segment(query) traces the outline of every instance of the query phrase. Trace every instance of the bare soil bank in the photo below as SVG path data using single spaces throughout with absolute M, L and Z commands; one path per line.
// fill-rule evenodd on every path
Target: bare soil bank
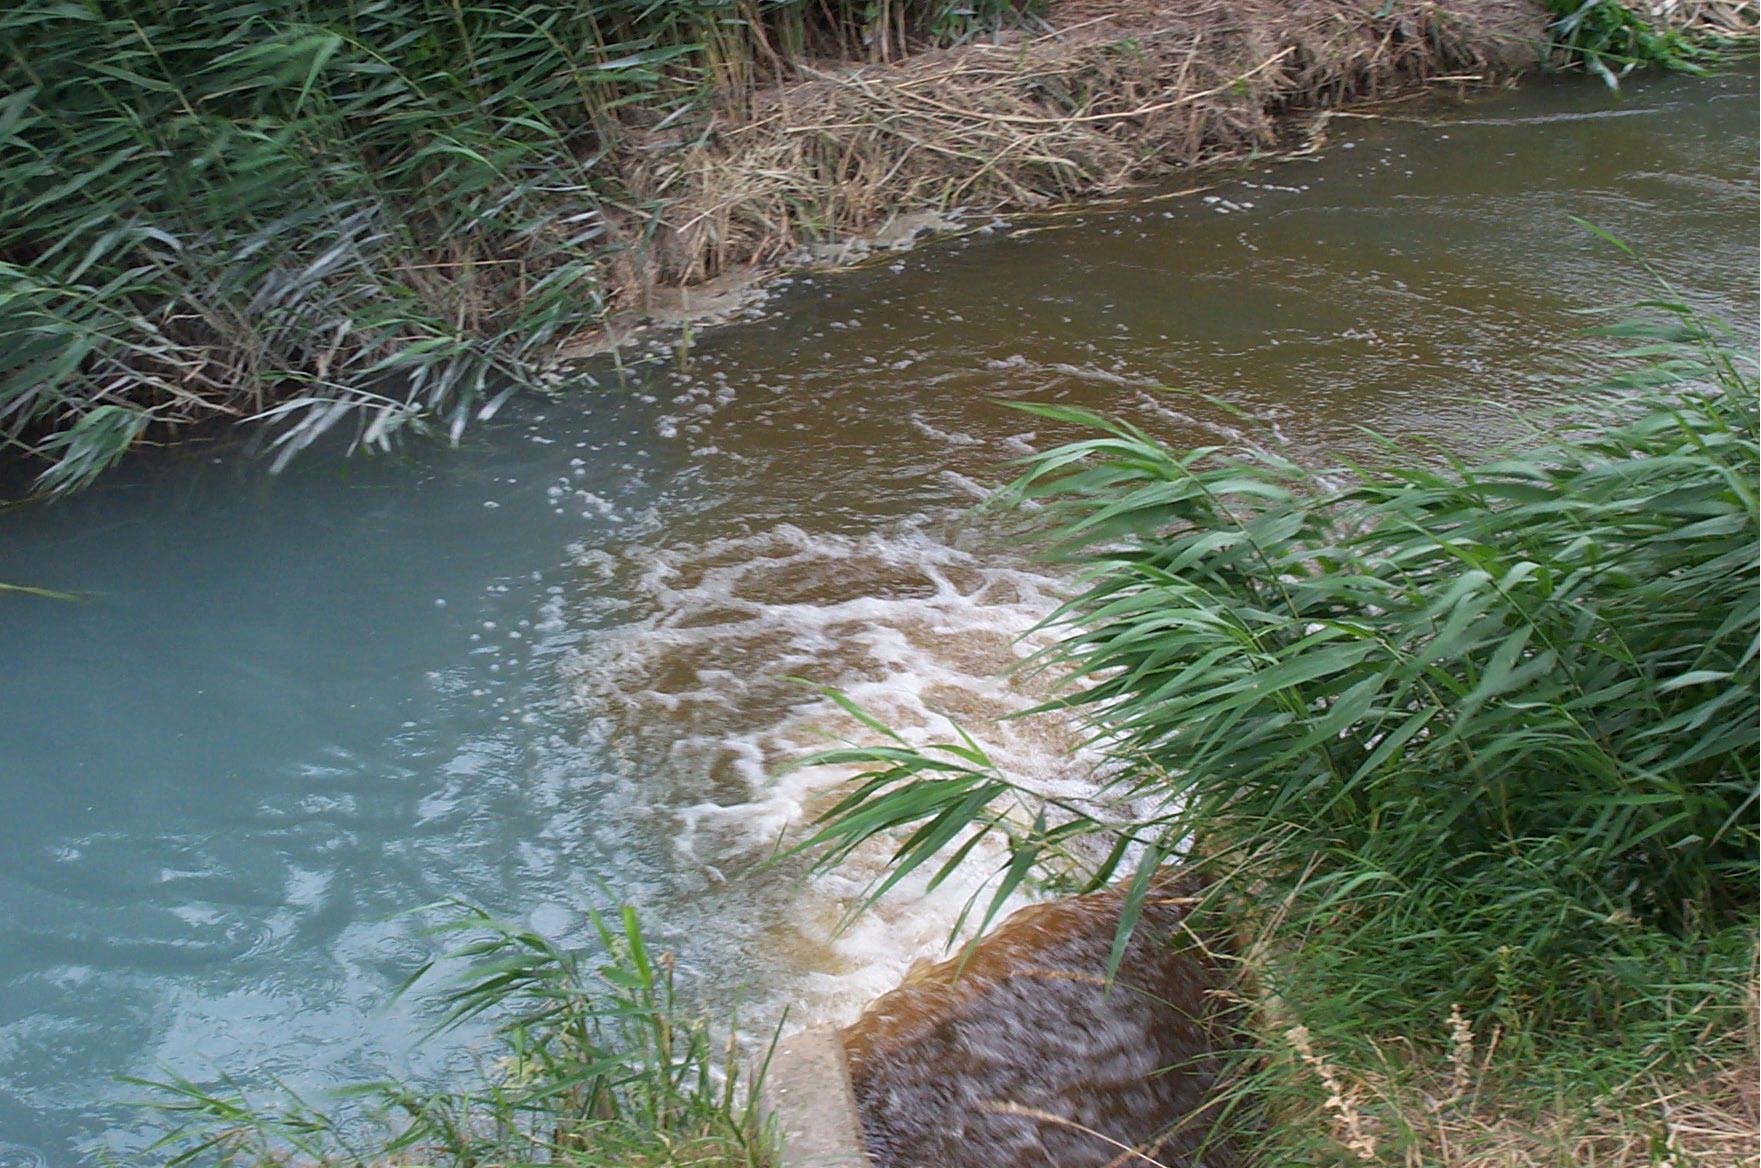
M 898 63 L 800 66 L 798 79 L 753 92 L 690 125 L 656 126 L 619 159 L 626 187 L 652 213 L 625 215 L 604 276 L 627 310 L 674 316 L 676 289 L 797 260 L 829 242 L 868 235 L 907 214 L 961 207 L 976 213 L 1027 209 L 1105 193 L 1172 171 L 1289 147 L 1304 141 L 1318 113 L 1439 83 L 1491 85 L 1546 63 L 1548 14 L 1539 2 L 1516 0 L 1054 0 L 1043 31 L 1004 33 L 983 43 L 923 52 Z M 1672 25 L 1739 30 L 1745 15 L 1740 4 L 1660 3 L 1655 19 Z

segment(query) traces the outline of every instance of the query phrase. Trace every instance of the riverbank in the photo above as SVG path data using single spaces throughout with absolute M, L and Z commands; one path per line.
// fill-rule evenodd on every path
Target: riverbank
M 626 166 L 631 186 L 661 210 L 627 231 L 631 290 L 700 281 L 735 267 L 774 263 L 815 242 L 866 233 L 903 212 L 962 208 L 977 213 L 1027 209 L 1118 190 L 1134 181 L 1212 162 L 1285 149 L 1306 140 L 1311 112 L 1379 98 L 1431 81 L 1490 84 L 1541 62 L 1546 16 L 1536 5 L 1516 0 L 1456 4 L 1310 3 L 1108 3 L 1074 0 L 1052 6 L 1044 33 L 1017 32 L 957 48 L 922 52 L 898 64 L 804 68 L 802 77 L 757 93 L 739 109 L 718 111 L 698 126 L 637 139 Z
M 876 1003 L 881 1028 L 907 1017 L 908 1036 L 890 1056 L 917 1078 L 883 1083 L 884 1133 L 911 1150 L 896 1163 L 1088 1165 L 1199 1161 L 1153 1128 L 1239 1138 L 1255 1163 L 1753 1165 L 1756 1153 L 1756 832 L 1757 426 L 1753 347 L 1701 316 L 1662 279 L 1648 315 L 1609 329 L 1638 346 L 1606 353 L 1602 401 L 1538 418 L 1526 443 L 1479 464 L 1390 439 L 1374 462 L 1314 471 L 1284 456 L 1280 442 L 1196 449 L 1094 412 L 1053 404 L 1022 406 L 1040 420 L 1089 427 L 1088 436 L 1028 458 L 1008 497 L 1027 507 L 1045 553 L 1082 568 L 1080 591 L 1050 619 L 1061 641 L 1037 662 L 1060 678 L 1058 710 L 1105 747 L 1115 766 L 1088 808 L 1044 798 L 999 774 L 973 739 L 914 751 L 890 743 L 832 751 L 827 761 L 864 766 L 851 795 L 817 822 L 829 864 L 871 838 L 898 839 L 896 871 L 964 863 L 978 836 L 1006 835 L 1011 853 L 1002 892 L 1037 870 L 1092 890 L 1119 880 L 1119 927 L 1089 941 L 1085 975 L 1127 978 L 1126 930 L 1154 921 L 1155 881 L 1172 866 L 1203 891 L 1165 902 L 1188 949 L 1185 983 L 1153 995 L 1199 1018 L 1225 1000 L 1242 1011 L 1220 1088 L 1160 1108 L 1126 1104 L 1084 1156 L 918 1154 L 993 1095 L 932 1078 L 992 1033 L 1039 1034 L 1078 1014 L 1049 990 L 1021 989 L 981 1026 L 921 994 Z M 974 1062 L 1016 1110 L 1010 1142 L 1060 1144 L 1153 1076 L 1205 1067 L 1206 1047 L 1166 1021 L 1150 1032 L 1172 1044 L 1134 1077 L 1108 1054 L 1069 1061 L 1035 1051 L 1030 1085 Z M 1023 986 L 1068 937 L 1039 935 L 989 956 L 1009 929 L 979 943 L 967 967 L 994 981 L 999 960 Z M 1080 1111 L 1044 1087 L 1059 1062 L 1075 1062 Z M 860 1025 L 850 1041 L 854 1069 L 875 1065 Z M 1104 1027 L 1080 1026 L 1092 1055 Z
M 312 0 L 283 27 L 214 12 L 195 25 L 18 14 L 0 27 L 0 58 L 27 80 L 0 159 L 12 191 L 0 220 L 0 290 L 11 307 L 0 334 L 0 439 L 51 493 L 84 485 L 129 450 L 251 421 L 284 459 L 339 425 L 371 447 L 410 431 L 458 432 L 494 409 L 504 388 L 541 385 L 559 354 L 594 348 L 593 326 L 667 314 L 710 280 L 734 286 L 776 265 L 852 255 L 851 242 L 945 210 L 1016 211 L 1104 193 L 1172 171 L 1309 143 L 1318 114 L 1431 84 L 1488 85 L 1559 59 L 1548 5 L 1522 0 L 1201 3 L 1196 0 L 1055 0 L 1042 14 L 929 0 L 878 7 L 787 5 L 730 21 L 714 4 L 657 12 L 630 5 L 565 16 L 512 3 L 475 8 L 469 21 L 412 7 L 355 12 L 348 0 Z M 1645 18 L 1701 38 L 1753 34 L 1753 4 L 1670 3 Z M 93 106 L 87 78 L 108 76 L 106 102 Z
M 1319 156 L 1212 176 L 1214 199 L 1149 200 L 1045 217 L 775 289 L 768 318 L 698 338 L 686 360 L 633 369 L 630 392 L 520 401 L 453 451 L 421 443 L 399 458 L 305 457 L 284 473 L 201 449 L 137 459 L 81 497 L 4 513 L 7 578 L 95 593 L 82 605 L 22 600 L 7 643 L 10 707 L 37 712 L 12 739 L 4 878 L 13 915 L 1 924 L 0 1129 L 56 1168 L 139 1146 L 134 1088 L 105 1088 L 112 1074 L 232 1076 L 259 1101 L 279 1076 L 324 1108 L 333 1086 L 397 1074 L 419 1091 L 494 1083 L 465 1050 L 496 1054 L 469 1029 L 409 1048 L 440 1011 L 419 992 L 388 1012 L 380 1004 L 431 950 L 405 908 L 455 894 L 583 950 L 582 913 L 608 896 L 634 904 L 698 1002 L 738 1002 L 747 1027 L 762 1031 L 785 1000 L 798 1023 L 884 992 L 915 953 L 936 953 L 963 893 L 924 904 L 907 888 L 841 939 L 826 936 L 862 875 L 796 885 L 786 868 L 747 873 L 745 840 L 767 855 L 778 792 L 759 769 L 814 741 L 813 693 L 773 680 L 786 673 L 844 687 L 899 728 L 913 703 L 948 709 L 997 750 L 970 698 L 1016 625 L 1049 612 L 990 549 L 984 516 L 949 533 L 942 520 L 1007 460 L 1059 437 L 996 399 L 1066 402 L 1128 417 L 1182 448 L 1236 442 L 1242 422 L 1158 385 L 1211 394 L 1273 427 L 1318 463 L 1376 455 L 1360 429 L 1431 436 L 1466 455 L 1510 437 L 1510 410 L 1563 403 L 1582 376 L 1570 353 L 1593 288 L 1612 299 L 1639 294 L 1629 261 L 1565 223 L 1572 211 L 1639 242 L 1688 295 L 1753 335 L 1754 77 L 1737 72 L 1710 80 L 1653 75 L 1613 102 L 1595 84 L 1545 83 L 1399 107 L 1394 118 L 1340 120 Z M 1015 719 L 1009 774 L 1070 776 L 1067 754 Z

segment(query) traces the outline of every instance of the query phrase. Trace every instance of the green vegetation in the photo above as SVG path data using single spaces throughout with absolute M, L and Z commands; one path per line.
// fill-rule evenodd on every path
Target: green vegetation
M 0 15 L 0 449 L 44 466 L 38 486 L 53 492 L 85 484 L 133 445 L 201 424 L 255 418 L 270 422 L 283 457 L 342 422 L 359 442 L 382 446 L 404 429 L 459 429 L 493 409 L 508 386 L 531 385 L 559 341 L 600 315 L 613 292 L 602 268 L 641 240 L 649 220 L 612 165 L 632 130 L 670 121 L 693 133 L 692 111 L 742 98 L 756 82 L 815 55 L 886 58 L 919 38 L 957 39 L 1007 10 L 1004 0 L 616 0 L 586 4 L 417 0 L 329 0 L 189 5 L 160 0 L 28 1 Z
M 626 910 L 619 928 L 595 920 L 601 949 L 593 961 L 537 935 L 504 925 L 473 909 L 458 914 L 438 931 L 468 937 L 446 960 L 472 963 L 442 998 L 443 1029 L 485 1014 L 495 1019 L 500 1052 L 490 1081 L 469 1090 L 421 1090 L 390 1082 L 351 1088 L 354 1118 L 340 1119 L 284 1088 L 279 1101 L 250 1100 L 233 1087 L 221 1093 L 184 1080 L 137 1084 L 157 1092 L 151 1105 L 174 1120 L 176 1127 L 149 1151 L 169 1168 L 191 1165 L 268 1168 L 297 1162 L 317 1166 L 410 1163 L 438 1166 L 550 1164 L 595 1168 L 763 1168 L 775 1162 L 775 1141 L 756 1105 L 759 1080 L 743 1075 L 731 1031 L 717 1034 L 701 1019 L 687 1015 L 675 997 L 670 956 L 649 952 L 633 914 Z
M 812 841 L 836 855 L 876 833 L 901 833 L 894 871 L 961 861 L 973 830 L 1008 834 L 1007 888 L 1039 869 L 1067 876 L 1079 838 L 1104 842 L 1087 883 L 1108 881 L 1136 850 L 1135 897 L 1165 858 L 1181 856 L 1213 882 L 1200 930 L 1239 937 L 1252 1009 L 1237 1115 L 1253 1114 L 1268 1163 L 1448 1161 L 1475 1133 L 1559 1130 L 1555 1143 L 1523 1152 L 1569 1163 L 1587 1154 L 1575 1127 L 1604 1098 L 1631 1128 L 1581 1137 L 1619 1143 L 1646 1164 L 1683 1150 L 1628 1093 L 1705 1060 L 1749 1060 L 1757 916 L 1758 583 L 1756 381 L 1717 332 L 1672 295 L 1649 304 L 1659 320 L 1610 329 L 1633 344 L 1614 356 L 1616 403 L 1535 420 L 1533 448 L 1477 466 L 1388 442 L 1386 465 L 1309 470 L 1269 451 L 1171 450 L 1137 428 L 1067 407 L 1027 406 L 1031 413 L 1098 432 L 1031 459 L 1014 496 L 1042 505 L 1052 545 L 1086 582 L 1053 620 L 1068 635 L 1039 666 L 1065 675 L 1065 695 L 1044 709 L 1080 718 L 1117 760 L 1108 793 L 1124 822 L 1035 804 L 996 774 L 970 739 L 929 750 L 855 746 L 832 756 L 871 768 Z M 1508 1110 L 1493 1122 L 1472 1114 L 1488 1094 Z
M 1612 89 L 1618 89 L 1620 79 L 1642 65 L 1700 74 L 1718 56 L 1712 48 L 1677 28 L 1660 26 L 1617 0 L 1547 0 L 1548 11 L 1557 18 L 1548 28 L 1556 47 L 1569 63 L 1580 65 L 1600 78 Z
M 25 0 L 0 11 L 0 447 L 49 493 L 85 485 L 132 447 L 252 419 L 282 459 L 336 428 L 375 448 L 410 430 L 456 434 L 515 389 L 540 385 L 560 343 L 620 304 L 639 303 L 660 253 L 693 252 L 669 275 L 690 279 L 741 249 L 715 217 L 737 203 L 780 241 L 820 229 L 820 202 L 785 189 L 773 197 L 706 188 L 690 241 L 671 240 L 657 212 L 691 198 L 658 174 L 749 111 L 760 88 L 822 60 L 891 60 L 924 45 L 955 43 L 1046 0 L 615 0 L 575 5 L 506 0 L 288 0 L 190 5 L 161 0 Z M 1706 61 L 1696 17 L 1693 42 L 1608 0 L 1555 1 L 1557 45 L 1609 81 L 1642 61 L 1695 69 Z M 1019 108 L 950 154 L 939 198 L 958 198 L 1026 140 Z M 770 145 L 796 188 L 862 187 L 897 163 Z M 1087 99 L 1067 94 L 1068 61 L 1022 88 L 1055 96 L 1048 113 L 1086 118 Z M 1753 34 L 1753 6 L 1701 0 L 1694 12 L 1730 9 L 1733 35 Z M 1087 181 L 1081 167 L 1059 162 L 1054 189 L 1065 198 Z M 1024 155 L 1094 152 L 1106 143 L 1023 148 Z M 1442 61 L 1476 60 L 1472 43 L 1436 47 Z M 1336 93 L 1377 92 L 1380 80 L 1340 79 Z M 1410 20 L 1386 5 L 1356 14 L 1369 22 Z M 1128 90 L 1139 81 L 1101 71 L 1095 84 Z M 883 155 L 892 115 L 875 114 Z M 1312 49 L 1341 69 L 1322 35 Z

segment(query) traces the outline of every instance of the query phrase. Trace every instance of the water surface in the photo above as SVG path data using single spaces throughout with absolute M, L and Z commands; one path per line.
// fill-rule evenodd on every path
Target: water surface
M 1086 788 L 1085 762 L 1058 728 L 992 722 L 1032 694 L 992 676 L 1055 598 L 1056 584 L 958 515 L 1021 454 L 1058 436 L 998 403 L 1050 399 L 1127 414 L 1177 443 L 1238 441 L 1244 425 L 1169 386 L 1220 396 L 1308 458 L 1371 450 L 1365 428 L 1482 449 L 1516 432 L 1510 411 L 1564 401 L 1586 377 L 1583 310 L 1648 292 L 1632 262 L 1571 224 L 1577 214 L 1635 243 L 1697 304 L 1756 331 L 1756 97 L 1754 77 L 1642 80 L 1619 99 L 1580 83 L 1391 107 L 1382 119 L 1336 119 L 1317 157 L 1204 178 L 1210 190 L 1010 223 L 857 270 L 787 281 L 761 318 L 698 337 L 689 352 L 651 362 L 624 389 L 521 404 L 450 449 L 355 461 L 315 454 L 277 477 L 227 451 L 142 456 L 80 498 L 0 512 L 0 580 L 81 592 L 75 603 L 0 594 L 0 1165 L 78 1163 L 145 1130 L 114 1075 L 279 1076 L 308 1089 L 387 1070 L 427 1077 L 471 1067 L 481 1034 L 416 1044 L 427 1017 L 419 998 L 386 1009 L 385 997 L 433 948 L 405 909 L 454 895 L 563 937 L 581 935 L 585 910 L 629 900 L 704 993 L 845 1020 L 941 936 L 965 889 L 907 897 L 847 934 L 834 929 L 867 870 L 803 886 L 786 870 L 746 874 L 780 833 L 824 801 L 828 775 L 772 771 L 841 726 L 823 699 L 788 676 L 841 686 L 919 736 L 953 715 L 992 745 L 1005 769 L 1073 794 Z

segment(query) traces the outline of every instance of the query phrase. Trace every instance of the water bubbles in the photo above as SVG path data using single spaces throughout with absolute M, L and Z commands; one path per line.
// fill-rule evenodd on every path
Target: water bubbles
M 701 881 L 703 919 L 746 918 L 774 940 L 773 968 L 787 969 L 791 997 L 804 991 L 808 1013 L 830 1015 L 891 982 L 915 956 L 938 950 L 965 897 L 982 888 L 988 865 L 975 864 L 959 889 L 912 886 L 877 909 L 872 923 L 840 936 L 836 921 L 871 873 L 850 868 L 807 889 L 741 881 L 724 891 L 719 872 L 741 867 L 821 808 L 843 773 L 823 770 L 778 776 L 780 765 L 825 744 L 826 736 L 860 731 L 814 689 L 786 680 L 794 675 L 839 688 L 887 722 L 924 741 L 946 732 L 948 717 L 982 734 L 1012 776 L 1031 783 L 1068 783 L 1072 797 L 1090 789 L 1069 763 L 1072 746 L 1045 722 L 996 720 L 1038 700 L 1007 669 L 1033 647 L 1018 640 L 1057 604 L 1055 582 L 994 555 L 962 552 L 909 526 L 864 537 L 820 536 L 787 526 L 680 548 L 629 547 L 617 558 L 596 549 L 581 566 L 631 578 L 611 591 L 641 594 L 640 616 L 576 642 L 563 666 L 580 707 L 600 712 L 593 735 L 625 757 L 623 770 L 643 777 L 630 797 L 646 814 L 664 816 L 673 848 L 671 866 Z
M 29 1146 L 0 1140 L 0 1168 L 48 1168 L 48 1160 L 44 1154 Z

